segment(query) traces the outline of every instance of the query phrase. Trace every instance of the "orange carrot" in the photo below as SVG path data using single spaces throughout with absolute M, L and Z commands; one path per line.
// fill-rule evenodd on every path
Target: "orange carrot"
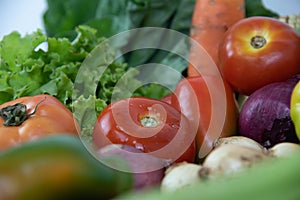
M 188 66 L 188 76 L 193 76 L 200 75 L 195 68 L 199 69 L 201 66 L 201 74 L 205 73 L 209 74 L 213 74 L 219 71 L 214 71 L 217 67 L 211 67 L 212 63 L 218 66 L 218 51 L 219 45 L 222 40 L 224 34 L 230 25 L 245 17 L 245 0 L 197 0 L 194 8 L 192 20 L 191 35 L 191 39 L 199 43 L 207 52 L 200 51 L 199 52 L 199 47 L 191 42 L 190 57 L 189 56 L 190 62 Z M 209 57 L 207 56 L 206 52 L 208 53 Z

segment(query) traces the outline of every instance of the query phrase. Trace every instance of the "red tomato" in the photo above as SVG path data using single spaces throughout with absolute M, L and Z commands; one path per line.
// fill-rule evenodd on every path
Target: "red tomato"
M 219 49 L 220 62 L 220 66 L 219 66 L 224 78 L 228 81 L 234 90 L 243 94 L 249 95 L 259 88 L 269 83 L 283 81 L 300 72 L 300 38 L 296 31 L 286 24 L 275 19 L 266 17 L 249 17 L 241 20 L 229 28 L 225 35 L 224 40 Z
M 93 135 L 93 141 L 97 149 L 112 143 L 115 144 L 124 144 L 132 146 L 146 153 L 152 154 L 157 157 L 170 160 L 177 162 L 185 161 L 190 162 L 194 161 L 196 152 L 195 145 L 195 136 L 187 119 L 176 109 L 171 106 L 171 105 L 159 100 L 142 97 L 134 97 L 130 98 L 124 99 L 115 102 L 106 107 L 100 114 L 95 125 Z
M 197 132 L 196 140 L 198 155 L 201 158 L 205 156 L 211 150 L 214 140 L 221 136 L 228 136 L 236 134 L 237 128 L 238 110 L 233 91 L 228 84 L 220 76 L 220 78 L 213 76 L 196 76 L 194 77 L 189 77 L 181 80 L 178 84 L 174 92 L 173 100 L 171 104 L 182 112 L 189 120 Z
M 37 139 L 46 135 L 56 133 L 63 133 L 78 134 L 77 130 L 75 120 L 71 111 L 66 108 L 61 102 L 54 97 L 49 95 L 35 95 L 37 96 L 24 97 L 5 103 L 0 106 L 0 151 L 23 143 L 28 141 Z
M 169 104 L 171 104 L 171 99 L 172 99 L 174 94 L 173 93 L 169 93 L 171 94 L 168 94 L 160 99 L 160 100 L 165 102 Z

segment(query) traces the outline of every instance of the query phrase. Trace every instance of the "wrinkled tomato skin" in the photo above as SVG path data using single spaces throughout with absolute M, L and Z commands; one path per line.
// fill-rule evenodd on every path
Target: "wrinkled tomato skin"
M 22 97 L 12 101 L 4 103 L 0 107 L 0 109 L 20 103 L 26 105 L 27 109 L 27 114 L 34 112 L 36 105 L 37 107 L 36 112 L 30 116 L 21 124 L 17 126 L 4 126 L 4 120 L 0 116 L 0 150 L 4 150 L 15 146 L 20 145 L 26 142 L 40 138 L 50 134 L 78 134 L 77 127 L 77 123 L 76 123 L 72 113 L 67 107 L 54 97 L 49 95 L 42 95 Z
M 226 33 L 223 41 L 219 49 L 220 64 L 219 67 L 222 74 L 234 90 L 242 94 L 249 95 L 259 88 L 273 82 L 283 81 L 300 72 L 300 38 L 296 31 L 288 25 L 276 19 L 265 17 L 250 17 L 241 20 L 229 28 Z M 259 36 L 267 40 L 264 46 L 260 48 L 255 48 L 251 45 L 251 41 L 255 36 Z
M 154 153 L 155 156 L 176 162 L 180 162 L 184 161 L 189 162 L 194 162 L 196 151 L 195 136 L 188 121 L 180 112 L 170 105 L 162 101 L 144 97 L 133 97 L 131 98 L 123 99 L 115 102 L 109 105 L 102 111 L 98 117 L 94 127 L 93 138 L 93 142 L 96 149 L 103 147 L 110 144 L 124 144 L 132 146 L 146 153 Z M 141 117 L 155 116 L 160 125 L 153 127 L 146 127 L 141 124 Z M 156 153 L 159 149 L 161 151 Z M 173 144 L 169 143 L 173 141 Z
M 204 143 L 204 139 L 207 134 L 211 134 L 210 139 L 205 141 L 207 146 L 211 148 L 211 146 L 216 138 L 234 135 L 237 133 L 238 109 L 234 94 L 228 83 L 221 78 L 207 75 L 208 76 L 202 76 L 188 77 L 180 81 L 175 89 L 173 98 L 171 104 L 185 115 L 196 130 L 197 134 L 196 138 L 197 152 Z M 219 93 L 224 95 L 215 100 L 217 106 L 221 106 L 222 101 L 225 107 L 223 111 L 218 112 L 218 108 L 216 108 L 217 118 L 212 119 L 212 98 L 214 98 L 210 92 Z M 216 128 L 210 130 L 217 130 L 218 132 L 209 133 L 209 125 L 211 128 Z M 223 88 L 223 93 L 220 92 Z M 215 120 L 221 120 L 219 121 L 213 121 Z M 220 126 L 217 129 L 216 126 Z M 211 92 L 209 89 L 210 86 Z

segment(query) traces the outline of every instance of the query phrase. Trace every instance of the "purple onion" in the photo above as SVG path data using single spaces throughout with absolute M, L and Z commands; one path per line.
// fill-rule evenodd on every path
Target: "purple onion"
M 288 142 L 299 143 L 295 130 L 295 128 L 290 116 L 290 100 L 293 89 L 297 83 L 300 79 L 300 74 L 291 78 L 284 82 L 277 82 L 269 84 L 259 89 L 250 95 L 245 102 L 242 107 L 239 118 L 239 130 L 241 135 L 253 139 L 265 147 L 269 148 L 279 143 L 284 142 Z

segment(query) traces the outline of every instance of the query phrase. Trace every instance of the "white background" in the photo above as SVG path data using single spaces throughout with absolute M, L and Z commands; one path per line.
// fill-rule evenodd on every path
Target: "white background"
M 26 33 L 30 33 L 34 31 L 38 28 L 44 30 L 42 16 L 47 7 L 46 0 L 0 0 L 0 41 L 3 36 L 9 34 L 10 32 L 15 30 L 19 32 L 23 35 Z M 300 14 L 300 0 L 263 0 L 265 6 L 275 11 L 281 15 L 296 14 Z

